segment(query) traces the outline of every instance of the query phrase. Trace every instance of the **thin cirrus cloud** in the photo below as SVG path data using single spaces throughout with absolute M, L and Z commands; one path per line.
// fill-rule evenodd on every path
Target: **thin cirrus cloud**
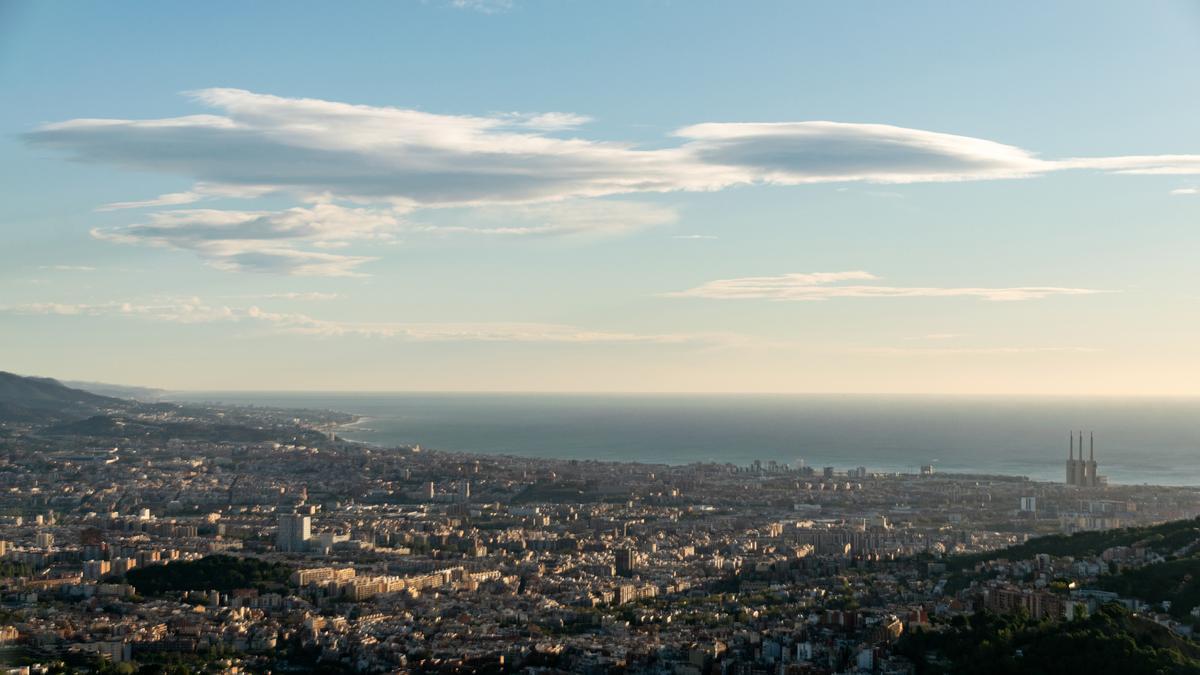
M 181 324 L 233 323 L 261 327 L 274 334 L 291 334 L 321 337 L 358 337 L 397 339 L 418 342 L 491 342 L 593 344 L 645 344 L 723 346 L 744 344 L 747 340 L 742 336 L 720 333 L 645 333 L 589 329 L 569 325 L 531 322 L 347 322 L 327 320 L 300 313 L 268 311 L 257 306 L 235 307 L 206 302 L 198 298 L 166 298 L 148 302 L 65 303 L 47 302 L 0 306 L 0 312 L 25 315 L 37 315 L 135 318 L 151 321 Z
M 457 9 L 463 9 L 476 11 L 485 14 L 494 14 L 508 11 L 513 8 L 513 0 L 450 0 L 450 6 Z
M 281 299 L 288 300 L 317 301 L 324 301 L 337 299 L 341 297 L 338 293 L 328 292 L 282 292 L 278 293 L 269 293 L 257 295 L 253 295 L 239 296 L 245 298 Z
M 168 206 L 177 206 L 215 198 L 228 198 L 251 199 L 269 194 L 274 189 L 268 186 L 253 186 L 219 185 L 200 182 L 194 185 L 191 190 L 164 194 L 148 200 L 114 202 L 101 205 L 94 210 L 101 212 Z
M 671 297 L 701 298 L 726 300 L 755 299 L 778 301 L 816 301 L 840 298 L 858 298 L 971 297 L 992 301 L 1014 301 L 1038 299 L 1059 295 L 1084 295 L 1107 292 L 1095 289 L 1033 286 L 1021 287 L 937 287 L 893 286 L 852 282 L 876 281 L 880 277 L 865 271 L 857 270 L 836 272 L 794 273 L 775 276 L 747 277 L 711 281 L 690 289 L 666 294 Z
M 146 200 L 115 202 L 102 205 L 96 208 L 97 212 L 165 206 L 173 206 L 193 203 L 202 199 L 204 195 L 194 191 L 186 191 L 184 192 L 166 193 L 154 198 Z
M 59 150 L 79 161 L 185 177 L 195 182 L 193 188 L 147 200 L 113 202 L 99 208 L 109 210 L 182 205 L 203 199 L 285 193 L 309 202 L 347 200 L 406 211 L 424 208 L 466 207 L 486 211 L 501 205 L 525 205 L 640 193 L 719 190 L 745 184 L 794 185 L 839 182 L 890 184 L 1024 178 L 1061 170 L 1088 169 L 1124 174 L 1200 174 L 1200 155 L 1155 155 L 1044 160 L 1029 150 L 985 139 L 888 125 L 816 121 L 769 123 L 700 123 L 676 130 L 665 147 L 640 148 L 632 144 L 562 135 L 589 121 L 585 116 L 567 112 L 448 115 L 408 109 L 266 95 L 238 89 L 212 88 L 188 93 L 192 100 L 217 112 L 160 119 L 76 119 L 44 125 L 25 135 L 27 143 Z M 189 247 L 223 269 L 280 271 L 295 274 L 347 274 L 365 260 L 325 257 L 307 248 L 252 245 L 253 237 L 226 237 L 239 245 Z M 547 221 L 502 223 L 483 229 L 486 234 L 549 234 L 579 231 Z M 586 225 L 592 231 L 622 230 L 617 222 L 594 218 Z M 332 234 L 313 248 L 337 247 L 357 235 Z M 134 225 L 125 230 L 127 243 L 144 243 Z M 226 229 L 261 227 L 250 221 Z
M 869 354 L 889 356 L 945 357 L 962 356 L 1001 356 L 1039 354 L 1091 354 L 1102 353 L 1103 349 L 1080 346 L 1035 346 L 1025 347 L 1001 346 L 999 347 L 935 347 L 917 348 L 895 347 L 861 348 L 853 351 L 859 354 Z
M 292 335 L 328 338 L 350 337 L 421 342 L 537 343 L 575 345 L 665 345 L 688 346 L 703 350 L 736 348 L 795 349 L 799 344 L 789 341 L 773 342 L 727 332 L 671 333 L 648 333 L 591 329 L 562 324 L 529 322 L 348 322 L 321 319 L 302 313 L 270 311 L 255 305 L 238 307 L 207 302 L 195 296 L 132 302 L 68 303 L 47 302 L 0 306 L 0 313 L 68 317 L 114 317 L 172 324 L 230 324 L 247 326 L 270 335 Z M 857 354 L 902 357 L 1013 356 L 1046 353 L 1092 354 L 1103 350 L 1082 346 L 984 346 L 980 347 L 865 347 L 839 351 Z M 291 298 L 308 294 L 277 294 L 269 297 Z

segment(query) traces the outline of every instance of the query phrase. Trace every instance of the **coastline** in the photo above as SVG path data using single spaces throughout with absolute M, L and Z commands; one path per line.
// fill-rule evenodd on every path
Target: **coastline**
M 281 394 L 249 395 L 204 394 L 204 401 L 223 400 L 225 404 L 353 411 L 336 430 L 340 437 L 378 447 L 419 444 L 427 448 L 474 454 L 588 460 L 638 461 L 668 465 L 708 462 L 748 465 L 755 460 L 795 466 L 800 461 L 819 470 L 829 465 L 841 470 L 864 466 L 871 472 L 917 473 L 921 465 L 933 465 L 937 473 L 1021 476 L 1050 483 L 1062 482 L 1069 429 L 1095 429 L 1098 470 L 1114 485 L 1200 486 L 1200 469 L 1193 461 L 1200 448 L 1200 430 L 1190 421 L 1200 414 L 1200 404 L 1178 401 L 1148 406 L 1142 401 L 1009 402 L 937 401 L 795 397 L 666 397 L 454 395 Z

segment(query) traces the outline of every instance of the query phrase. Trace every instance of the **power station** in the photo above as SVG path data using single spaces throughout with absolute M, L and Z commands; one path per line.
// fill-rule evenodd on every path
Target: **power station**
M 1094 456 L 1094 433 L 1089 432 L 1089 455 L 1087 460 L 1083 459 L 1084 447 L 1084 432 L 1080 431 L 1078 441 L 1078 459 L 1075 458 L 1075 432 L 1071 432 L 1070 437 L 1069 455 L 1066 465 L 1066 482 L 1067 486 L 1086 487 L 1102 487 L 1107 485 L 1107 477 L 1098 475 L 1098 466 Z

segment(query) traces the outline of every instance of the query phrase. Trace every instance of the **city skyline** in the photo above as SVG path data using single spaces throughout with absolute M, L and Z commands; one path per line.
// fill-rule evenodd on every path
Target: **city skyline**
M 29 374 L 194 390 L 757 392 L 1043 395 L 1196 395 L 1200 369 L 1195 217 L 1200 206 L 1200 143 L 1190 119 L 1197 103 L 1200 12 L 1194 4 L 1057 3 L 1049 7 L 775 5 L 755 14 L 728 3 L 591 5 L 515 0 L 508 2 L 413 2 L 329 8 L 262 3 L 215 12 L 149 3 L 75 7 L 12 2 L 0 8 L 0 81 L 19 103 L 0 110 L 0 170 L 12 193 L 0 211 L 6 246 L 0 248 L 0 348 L 11 356 L 4 368 Z

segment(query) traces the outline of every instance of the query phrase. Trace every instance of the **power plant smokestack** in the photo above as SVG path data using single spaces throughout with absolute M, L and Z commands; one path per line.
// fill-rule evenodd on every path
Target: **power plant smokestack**
M 1081 429 L 1078 433 L 1078 459 L 1075 455 L 1075 431 L 1069 432 L 1069 453 L 1065 468 L 1066 479 L 1065 484 L 1069 486 L 1092 488 L 1103 488 L 1108 484 L 1105 477 L 1099 475 L 1094 453 L 1095 440 L 1093 431 L 1088 431 L 1088 459 L 1084 460 L 1084 433 Z

